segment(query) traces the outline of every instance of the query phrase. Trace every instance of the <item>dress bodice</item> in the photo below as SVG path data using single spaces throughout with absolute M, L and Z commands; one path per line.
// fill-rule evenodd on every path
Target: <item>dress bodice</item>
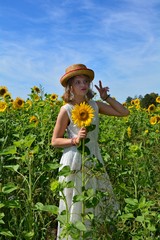
M 87 135 L 87 139 L 88 137 L 90 141 L 85 145 L 89 148 L 90 151 L 90 155 L 92 156 L 96 156 L 94 157 L 98 158 L 101 162 L 102 160 L 98 144 L 99 123 L 99 111 L 98 106 L 96 102 L 92 100 L 91 99 L 88 103 L 94 110 L 94 116 L 91 124 L 95 125 L 95 126 L 94 130 L 88 132 Z M 77 136 L 78 132 L 81 129 L 75 125 L 71 117 L 72 111 L 74 107 L 72 104 L 67 103 L 67 104 L 63 106 L 67 112 L 70 122 L 66 130 L 67 132 L 68 138 L 72 138 Z M 64 149 L 64 153 L 67 152 L 72 148 L 73 151 L 73 147 L 69 147 L 69 148 Z

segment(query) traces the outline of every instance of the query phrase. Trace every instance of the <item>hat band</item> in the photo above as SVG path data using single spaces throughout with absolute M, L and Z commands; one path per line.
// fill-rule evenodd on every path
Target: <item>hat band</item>
M 64 79 L 62 78 L 66 76 L 66 75 L 75 71 L 81 70 L 85 70 L 92 71 L 90 69 L 84 68 L 79 68 L 69 71 L 63 75 L 61 79 Z

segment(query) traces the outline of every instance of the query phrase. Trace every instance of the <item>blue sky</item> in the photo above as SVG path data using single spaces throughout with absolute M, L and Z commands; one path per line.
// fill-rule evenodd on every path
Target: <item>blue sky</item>
M 6 86 L 11 94 L 13 98 L 17 97 L 27 98 L 30 91 L 33 86 L 42 86 L 45 93 L 55 93 L 61 96 L 64 90 L 59 81 L 60 77 L 64 74 L 66 67 L 75 63 L 83 63 L 88 67 L 95 71 L 95 78 L 94 82 L 96 85 L 100 79 L 105 86 L 109 86 L 111 95 L 121 102 L 124 102 L 128 96 L 133 97 L 153 92 L 160 94 L 160 0 L 90 0 L 52 0 L 0 0 L 0 86 Z M 93 90 L 97 91 L 93 85 Z

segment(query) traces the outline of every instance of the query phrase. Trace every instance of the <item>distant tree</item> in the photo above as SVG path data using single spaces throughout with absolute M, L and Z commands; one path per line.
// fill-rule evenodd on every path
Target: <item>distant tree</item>
M 156 106 L 157 105 L 156 100 L 156 99 L 158 96 L 158 94 L 156 93 L 149 93 L 151 94 L 146 94 L 141 100 L 141 107 L 146 108 L 148 108 L 149 105 L 154 104 Z
M 141 95 L 139 95 L 139 99 L 142 100 L 143 98 L 143 96 Z
M 130 104 L 133 98 L 129 96 L 128 96 L 125 102 L 129 104 Z

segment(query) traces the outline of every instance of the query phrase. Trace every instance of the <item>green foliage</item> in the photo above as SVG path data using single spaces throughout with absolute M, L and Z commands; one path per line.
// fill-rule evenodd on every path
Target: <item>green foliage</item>
M 53 239 L 56 234 L 57 220 L 63 223 L 67 213 L 65 211 L 62 215 L 58 215 L 59 191 L 63 192 L 64 187 L 73 187 L 72 181 L 60 184 L 58 181 L 58 176 L 69 176 L 71 172 L 70 168 L 64 167 L 58 174 L 59 162 L 62 153 L 62 149 L 55 149 L 50 145 L 52 133 L 59 110 L 63 103 L 57 100 L 51 101 L 51 94 L 37 94 L 33 88 L 30 95 L 31 105 L 26 101 L 23 107 L 18 109 L 14 109 L 11 101 L 7 99 L 7 108 L 4 112 L 0 112 L 0 240 L 14 239 L 18 240 L 27 239 L 42 240 Z M 128 102 L 128 106 L 131 112 L 129 117 L 123 118 L 100 116 L 100 123 L 99 144 L 106 168 L 111 180 L 116 195 L 120 204 L 120 210 L 116 219 L 113 223 L 107 218 L 102 222 L 89 213 L 87 217 L 92 220 L 93 226 L 92 232 L 87 232 L 83 222 L 77 222 L 74 224 L 68 222 L 65 226 L 63 234 L 69 233 L 74 239 L 79 239 L 82 231 L 86 240 L 91 236 L 93 240 L 113 239 L 118 240 L 156 240 L 160 239 L 160 176 L 160 124 L 158 120 L 155 124 L 150 124 L 150 117 L 160 115 L 160 104 L 156 102 L 156 108 L 154 113 L 148 113 L 144 108 L 137 108 Z M 83 195 L 77 195 L 73 201 L 85 201 L 86 206 L 95 206 L 102 197 L 100 192 L 95 192 L 91 189 L 87 189 Z M 93 158 L 93 164 L 92 173 L 96 174 L 103 171 L 101 165 Z M 151 104 L 150 97 L 148 101 L 146 108 Z M 35 100 L 35 95 L 39 95 L 39 99 Z M 85 147 L 85 154 L 90 153 Z M 151 96 L 155 101 L 156 94 Z M 78 147 L 82 152 L 82 145 Z

